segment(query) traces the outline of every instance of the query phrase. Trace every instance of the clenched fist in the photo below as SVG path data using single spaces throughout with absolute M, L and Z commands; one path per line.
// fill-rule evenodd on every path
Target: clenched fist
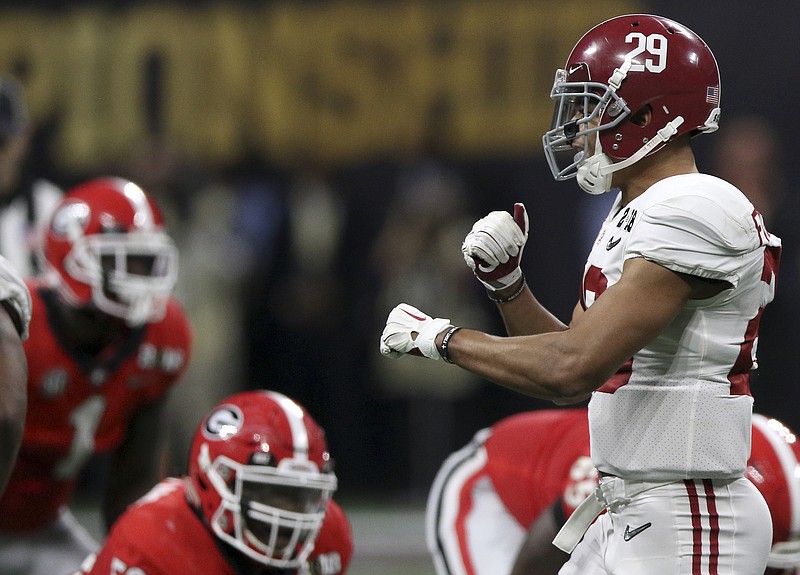
M 433 318 L 409 304 L 401 303 L 390 312 L 380 340 L 380 350 L 383 355 L 396 358 L 405 356 L 406 354 L 421 355 L 436 360 L 442 358 L 435 342 L 436 338 L 439 334 L 452 326 L 449 319 Z
M 491 291 L 503 289 L 515 283 L 522 275 L 520 264 L 524 247 L 528 237 L 529 223 L 528 217 L 524 204 L 518 202 L 514 207 L 514 215 L 504 211 L 494 211 L 476 222 L 466 237 L 461 248 L 465 261 L 480 281 Z

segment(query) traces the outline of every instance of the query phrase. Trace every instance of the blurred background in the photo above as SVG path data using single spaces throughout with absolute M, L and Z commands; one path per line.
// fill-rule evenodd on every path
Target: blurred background
M 696 140 L 701 169 L 735 182 L 747 193 L 785 247 L 776 301 L 764 315 L 759 348 L 760 368 L 751 385 L 758 410 L 800 429 L 796 308 L 798 199 L 790 176 L 800 123 L 793 101 L 800 88 L 800 52 L 792 23 L 800 20 L 800 4 L 767 0 L 762 2 L 582 0 L 318 1 L 48 1 L 0 2 L 0 72 L 20 79 L 36 129 L 29 169 L 63 187 L 97 175 L 126 175 L 157 196 L 182 255 L 179 294 L 195 326 L 196 348 L 191 369 L 172 397 L 170 474 L 181 474 L 192 432 L 205 410 L 233 391 L 256 388 L 278 389 L 303 403 L 327 431 L 340 482 L 339 499 L 351 516 L 357 536 L 353 573 L 433 573 L 424 551 L 422 511 L 432 478 L 445 456 L 468 441 L 476 430 L 514 412 L 551 405 L 485 383 L 440 362 L 385 360 L 378 352 L 378 338 L 389 310 L 402 300 L 459 324 L 502 334 L 493 306 L 461 260 L 460 243 L 476 218 L 523 200 L 529 208 L 532 231 L 525 254 L 527 276 L 538 297 L 565 321 L 577 300 L 583 260 L 611 197 L 589 197 L 571 183 L 555 184 L 541 152 L 541 135 L 550 125 L 552 75 L 587 28 L 609 17 L 630 12 L 655 12 L 688 25 L 709 43 L 723 73 L 721 131 Z M 86 477 L 82 500 L 90 508 L 96 477 Z

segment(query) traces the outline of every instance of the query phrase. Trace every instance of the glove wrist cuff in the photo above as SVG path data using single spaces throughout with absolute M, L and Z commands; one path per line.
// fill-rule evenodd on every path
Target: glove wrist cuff
M 498 291 L 510 287 L 522 277 L 522 271 L 520 267 L 517 267 L 510 273 L 500 278 L 490 280 L 479 278 L 490 292 Z
M 490 299 L 496 303 L 506 303 L 512 301 L 516 299 L 521 295 L 524 290 L 526 285 L 526 281 L 524 275 L 520 274 L 522 281 L 521 281 L 518 289 L 513 293 L 508 296 L 504 297 L 498 297 L 495 291 L 487 289 L 487 295 Z M 509 284 L 508 287 L 513 284 Z
M 436 318 L 427 322 L 420 329 L 415 341 L 415 345 L 425 357 L 436 360 L 442 357 L 439 349 L 435 341 L 437 337 L 442 331 L 447 330 L 453 327 L 449 319 Z

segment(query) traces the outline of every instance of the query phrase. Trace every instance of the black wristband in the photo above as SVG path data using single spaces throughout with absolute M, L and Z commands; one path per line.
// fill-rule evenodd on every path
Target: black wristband
M 449 358 L 448 348 L 449 342 L 451 338 L 461 327 L 453 326 L 446 332 L 439 348 L 440 356 L 448 363 L 455 363 Z
M 509 296 L 502 298 L 494 297 L 492 292 L 487 289 L 487 295 L 490 299 L 496 303 L 506 303 L 512 301 L 517 298 L 521 295 L 526 285 L 526 281 L 524 275 L 522 277 L 522 281 L 519 288 L 516 292 Z

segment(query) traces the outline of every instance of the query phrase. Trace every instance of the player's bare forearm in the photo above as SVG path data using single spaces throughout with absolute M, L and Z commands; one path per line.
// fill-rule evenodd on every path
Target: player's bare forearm
M 504 323 L 507 334 L 512 336 L 525 335 L 531 335 L 566 330 L 567 326 L 539 303 L 527 285 L 526 285 L 520 295 L 511 301 L 497 305 Z
M 450 341 L 450 357 L 460 366 L 487 380 L 524 394 L 561 403 L 568 403 L 582 398 L 601 385 L 613 373 L 614 369 L 604 370 L 597 365 L 591 365 L 579 348 L 572 347 L 566 331 L 528 336 L 500 337 L 469 329 L 462 329 Z
M 568 329 L 528 336 L 499 337 L 472 330 L 461 329 L 449 340 L 448 355 L 453 362 L 485 379 L 525 394 L 563 404 L 579 400 L 598 388 L 628 359 L 641 349 L 671 322 L 696 289 L 682 277 L 656 264 L 639 259 L 626 262 L 624 278 L 609 289 L 584 313 L 576 313 Z M 533 306 L 534 302 L 528 301 L 527 306 Z
M 22 439 L 27 405 L 27 363 L 20 338 L 9 315 L 0 309 L 0 493 L 2 493 L 11 474 Z

